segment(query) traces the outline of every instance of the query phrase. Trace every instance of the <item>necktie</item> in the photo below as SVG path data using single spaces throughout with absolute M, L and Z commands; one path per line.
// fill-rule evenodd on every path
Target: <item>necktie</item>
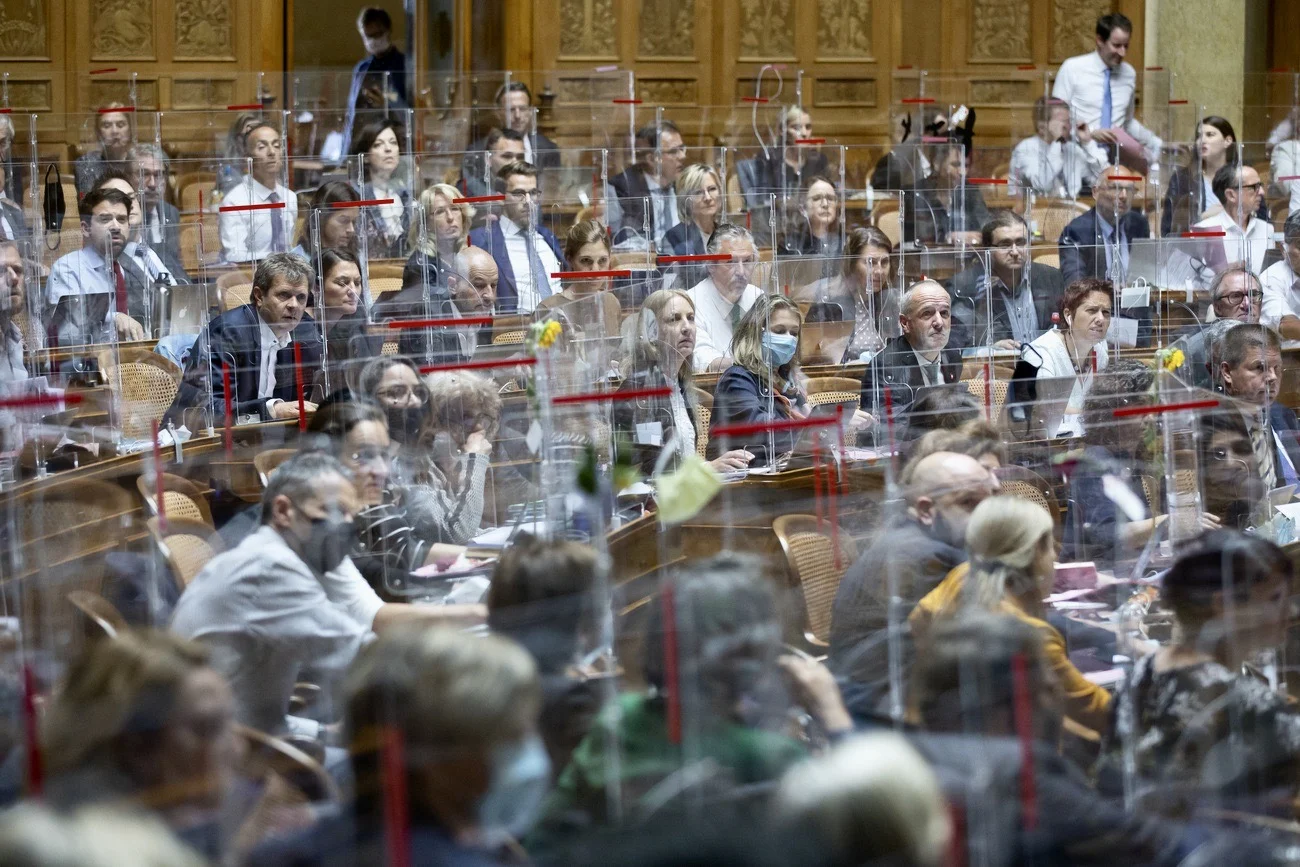
M 124 272 L 120 264 L 114 261 L 113 268 L 115 283 L 115 295 L 116 313 L 128 314 L 128 304 L 127 291 Z
M 1101 111 L 1100 128 L 1105 129 L 1109 129 L 1112 125 L 1113 107 L 1111 89 L 1111 77 L 1112 73 L 1110 68 L 1106 67 L 1104 71 L 1104 87 Z
M 1261 479 L 1265 482 L 1267 490 L 1271 490 L 1277 486 L 1272 440 L 1266 419 L 1257 418 L 1252 426 L 1251 434 L 1252 448 Z
M 150 231 L 150 236 L 154 244 L 158 244 L 162 242 L 162 229 L 160 216 L 156 208 L 151 208 L 147 213 Z
M 729 321 L 731 328 L 734 333 L 739 324 L 740 320 L 743 318 L 744 312 L 741 307 L 741 305 L 738 300 L 732 307 L 729 314 Z
M 285 251 L 284 240 L 284 230 L 282 221 L 283 209 L 271 209 L 271 252 L 281 252 Z M 279 203 L 281 199 L 277 192 L 272 192 L 268 198 L 269 203 Z
M 538 303 L 552 294 L 552 287 L 536 248 L 536 236 L 530 232 L 526 232 L 523 237 L 528 254 L 529 266 L 536 297 Z

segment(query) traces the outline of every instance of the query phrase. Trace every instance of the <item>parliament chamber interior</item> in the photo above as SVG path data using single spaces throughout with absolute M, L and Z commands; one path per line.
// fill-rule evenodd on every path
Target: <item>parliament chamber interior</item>
M 0 865 L 860 865 L 1289 864 L 1300 860 L 1300 171 L 1300 4 L 1282 0 L 446 0 L 381 5 L 218 0 L 0 0 Z

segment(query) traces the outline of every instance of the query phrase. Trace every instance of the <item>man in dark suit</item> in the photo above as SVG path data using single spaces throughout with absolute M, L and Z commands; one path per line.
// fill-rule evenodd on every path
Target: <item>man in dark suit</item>
M 250 303 L 224 313 L 212 320 L 197 342 L 185 368 L 179 392 L 165 418 L 179 422 L 184 409 L 201 406 L 208 394 L 214 423 L 223 418 L 225 409 L 225 381 L 223 363 L 229 371 L 232 422 L 251 415 L 262 421 L 298 418 L 298 383 L 309 390 L 322 362 L 322 346 L 318 324 L 305 313 L 309 289 L 314 281 L 313 269 L 303 258 L 291 253 L 276 253 L 260 261 L 254 275 Z M 296 371 L 294 345 L 298 344 L 301 356 L 301 371 Z M 305 410 L 315 411 L 315 404 L 306 401 Z
M 610 205 L 609 224 L 616 232 L 616 242 L 636 234 L 661 247 L 666 233 L 681 220 L 676 201 L 675 183 L 682 169 L 686 153 L 680 131 L 672 122 L 665 120 L 637 132 L 636 145 L 640 160 L 608 180 L 618 201 Z
M 1133 241 L 1150 239 L 1149 223 L 1143 214 L 1130 208 L 1135 183 L 1127 178 L 1129 170 L 1122 167 L 1111 166 L 1103 171 L 1093 186 L 1095 206 L 1069 223 L 1059 239 L 1059 254 L 1061 271 L 1065 286 L 1084 277 L 1112 280 L 1117 287 L 1125 282 Z M 1138 320 L 1138 346 L 1149 346 L 1152 333 L 1150 307 L 1120 308 L 1116 298 L 1116 315 Z
M 456 186 L 467 197 L 479 197 L 489 195 L 492 190 L 492 180 L 501 169 L 513 162 L 529 162 L 525 158 L 525 138 L 517 132 L 509 128 L 491 130 L 480 151 L 465 154 L 462 175 Z M 486 208 L 476 222 L 481 224 L 486 216 Z M 488 177 L 484 172 L 484 159 L 487 160 Z
M 351 153 L 351 143 L 368 121 L 365 114 L 358 120 L 357 111 L 373 113 L 376 109 L 402 109 L 409 106 L 406 55 L 392 43 L 392 21 L 387 11 L 377 7 L 365 7 L 359 13 L 356 24 L 367 55 L 354 66 L 346 105 L 347 109 L 343 133 L 344 141 L 340 153 L 345 154 Z
M 165 153 L 153 144 L 138 144 L 132 150 L 132 170 L 138 190 L 143 222 L 142 236 L 145 243 L 159 256 L 167 270 L 178 283 L 189 283 L 190 279 L 182 266 L 180 236 L 181 230 L 179 209 L 165 200 L 169 171 L 169 162 Z
M 10 165 L 0 154 L 0 241 L 9 240 L 15 240 L 26 237 L 28 232 L 25 216 L 18 200 L 10 195 L 9 175 L 12 170 Z
M 1224 392 L 1240 401 L 1250 437 L 1259 475 L 1268 489 L 1300 482 L 1300 422 L 1293 411 L 1277 401 L 1280 385 L 1281 356 L 1280 339 L 1276 332 L 1263 325 L 1244 323 L 1229 330 L 1223 338 L 1220 374 Z
M 923 280 L 913 285 L 903 296 L 899 320 L 904 334 L 888 342 L 882 351 L 871 360 L 863 374 L 860 403 L 861 409 L 883 422 L 886 409 L 885 390 L 889 391 L 894 417 L 903 416 L 921 388 L 958 381 L 962 367 L 960 350 L 948 346 L 952 328 L 950 296 L 943 286 L 933 280 Z
M 524 147 L 522 160 L 533 164 L 542 170 L 560 168 L 562 156 L 556 143 L 535 129 L 535 119 L 530 89 L 523 81 L 511 81 L 498 89 L 495 100 L 500 112 L 500 129 L 508 129 L 519 135 Z M 483 174 L 482 154 L 492 148 L 485 135 L 473 143 L 463 162 L 463 176 L 481 178 Z
M 497 309 L 503 313 L 532 312 L 543 299 L 560 290 L 560 281 L 550 276 L 566 269 L 563 253 L 555 236 L 537 222 L 538 170 L 526 162 L 516 162 L 505 167 L 498 174 L 498 190 L 505 195 L 501 216 L 469 234 L 470 245 L 488 250 L 498 267 Z
M 953 331 L 952 343 L 957 346 L 990 346 L 1013 350 L 1035 339 L 1051 327 L 1053 313 L 1059 313 L 1064 287 L 1061 272 L 1053 267 L 1031 262 L 1029 256 L 1030 235 L 1023 217 L 1009 210 L 993 210 L 982 228 L 982 246 L 990 250 L 988 271 L 981 260 L 951 280 Z

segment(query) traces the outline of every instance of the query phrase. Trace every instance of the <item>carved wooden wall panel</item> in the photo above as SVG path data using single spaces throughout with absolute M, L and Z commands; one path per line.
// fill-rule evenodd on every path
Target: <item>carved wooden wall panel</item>
M 819 55 L 822 59 L 848 59 L 863 61 L 871 60 L 873 51 L 872 16 L 872 0 L 821 0 L 818 4 L 818 23 L 817 36 Z
M 1031 42 L 1031 3 L 1027 0 L 976 0 L 971 4 L 970 57 L 971 62 L 1029 63 L 1032 59 Z
M 560 58 L 565 60 L 582 59 L 613 59 L 618 55 L 615 36 L 617 23 L 613 0 L 560 0 Z
M 693 59 L 697 56 L 695 25 L 696 13 L 695 0 L 642 0 L 639 20 L 637 53 L 639 58 L 656 60 Z
M 154 7 L 151 0 L 91 0 L 90 32 L 91 40 L 91 55 L 93 60 L 155 60 L 155 34 Z
M 1052 15 L 1051 59 L 1055 64 L 1071 56 L 1094 50 L 1095 45 L 1095 22 L 1101 16 L 1114 11 L 1112 0 L 1052 0 Z
M 231 61 L 235 60 L 230 0 L 175 0 L 174 13 L 175 40 L 173 58 L 178 60 Z
M 49 37 L 46 3 L 32 0 L 0 0 L 0 60 L 41 60 L 50 58 Z
M 792 11 L 792 0 L 739 0 L 739 55 L 743 62 L 794 59 L 795 26 Z

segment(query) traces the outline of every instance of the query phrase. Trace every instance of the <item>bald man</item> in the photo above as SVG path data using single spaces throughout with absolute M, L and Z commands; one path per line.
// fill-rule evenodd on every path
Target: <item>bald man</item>
M 847 571 L 834 600 L 830 638 L 830 663 L 837 676 L 853 685 L 844 693 L 856 711 L 887 711 L 889 662 L 888 635 L 890 596 L 897 595 L 897 621 L 905 630 L 908 615 L 919 600 L 934 588 L 953 567 L 966 560 L 964 541 L 967 522 L 974 507 L 1000 488 L 995 474 L 972 457 L 951 452 L 935 452 L 907 464 L 900 479 L 906 499 L 906 510 L 882 528 L 875 541 Z
M 411 280 L 395 299 L 396 304 L 386 312 L 399 318 L 475 319 L 494 316 L 499 276 L 498 266 L 490 253 L 481 247 L 469 246 L 462 249 L 439 275 L 429 275 L 427 305 L 422 297 L 426 286 L 425 280 Z M 424 364 L 446 364 L 463 362 L 473 358 L 476 347 L 491 344 L 492 329 L 478 324 L 468 324 L 463 327 L 443 327 L 404 330 L 399 341 L 399 352 Z
M 863 375 L 860 403 L 861 409 L 878 419 L 886 419 L 885 390 L 889 391 L 893 414 L 896 419 L 906 412 L 922 388 L 950 383 L 960 379 L 962 365 L 960 349 L 949 345 L 952 334 L 951 299 L 946 289 L 934 280 L 924 280 L 912 285 L 902 297 L 899 319 L 903 334 L 892 340 L 869 363 Z

